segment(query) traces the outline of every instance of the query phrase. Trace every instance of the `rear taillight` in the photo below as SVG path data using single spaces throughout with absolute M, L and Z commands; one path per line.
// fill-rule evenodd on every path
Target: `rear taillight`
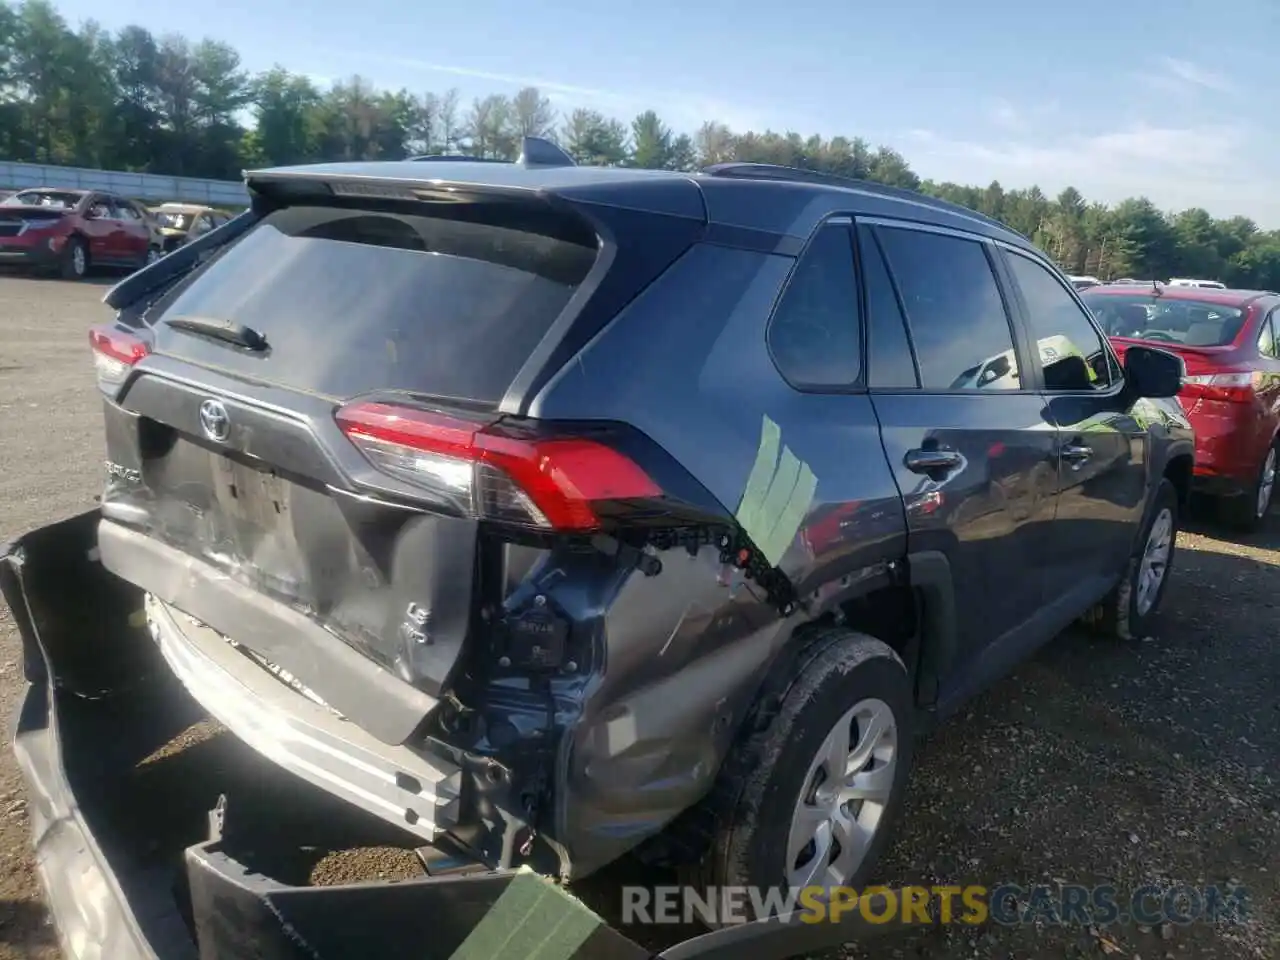
M 91 327 L 89 334 L 99 386 L 106 392 L 113 392 L 124 380 L 130 369 L 150 352 L 149 346 L 142 340 L 108 325 Z
M 1257 388 L 1261 383 L 1262 375 L 1258 372 L 1238 372 L 1204 375 L 1184 376 L 1184 393 L 1190 397 L 1231 402 L 1252 402 L 1255 398 Z
M 660 497 L 663 491 L 637 464 L 609 446 L 584 438 L 533 439 L 505 434 L 495 424 L 472 422 L 442 414 L 380 403 L 362 402 L 343 407 L 335 414 L 338 426 L 376 469 L 421 489 L 458 512 L 468 516 L 548 530 L 589 531 L 602 527 L 599 508 L 609 502 Z

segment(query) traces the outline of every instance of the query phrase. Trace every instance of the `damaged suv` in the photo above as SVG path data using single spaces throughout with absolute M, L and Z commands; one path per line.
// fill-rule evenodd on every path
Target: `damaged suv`
M 415 161 L 304 166 L 248 173 L 252 209 L 117 286 L 107 297 L 117 316 L 90 333 L 105 413 L 109 479 L 93 521 L 94 557 L 131 600 L 130 620 L 206 712 L 282 768 L 414 836 L 492 869 L 524 867 L 567 882 L 593 873 L 628 852 L 697 872 L 705 883 L 774 888 L 861 883 L 872 869 L 906 789 L 914 736 L 1082 616 L 1120 637 L 1139 635 L 1161 601 L 1192 470 L 1192 435 L 1177 403 L 1182 361 L 1153 347 L 1130 346 L 1122 366 L 1066 278 L 1025 239 L 975 212 L 905 191 L 766 165 L 727 164 L 698 173 L 576 167 L 546 151 L 512 164 Z

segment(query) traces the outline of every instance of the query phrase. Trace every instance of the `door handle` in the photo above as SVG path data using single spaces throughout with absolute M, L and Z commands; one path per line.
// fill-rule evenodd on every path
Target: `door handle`
M 1093 454 L 1093 449 L 1086 445 L 1077 443 L 1068 443 L 1063 446 L 1060 451 L 1061 458 L 1077 466 L 1091 458 Z
M 928 450 L 920 449 L 914 449 L 907 452 L 904 458 L 904 464 L 909 471 L 924 474 L 929 474 L 941 471 L 948 471 L 959 467 L 963 461 L 961 454 L 955 450 L 935 449 Z

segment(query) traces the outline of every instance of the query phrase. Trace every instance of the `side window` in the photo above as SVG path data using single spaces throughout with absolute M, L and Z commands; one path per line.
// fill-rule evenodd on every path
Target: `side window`
M 88 211 L 93 218 L 98 219 L 114 219 L 115 214 L 111 207 L 110 203 L 104 198 L 100 197 L 95 197 L 89 205 Z
M 137 220 L 139 217 L 135 209 L 127 201 L 119 200 L 115 200 L 114 205 L 118 218 L 126 220 Z
M 1047 268 L 1025 256 L 1010 252 L 1007 258 L 1016 283 L 1025 303 L 1030 334 L 1035 342 L 1043 372 L 1045 388 L 1049 391 L 1106 390 L 1112 382 L 1110 351 L 1087 314 L 1070 295 L 1062 284 Z
M 876 232 L 905 309 L 920 370 L 921 384 L 925 390 L 972 390 L 993 391 L 1022 389 L 1011 329 L 997 282 L 983 246 L 978 242 L 911 229 L 878 228 Z
M 868 341 L 868 387 L 884 389 L 918 388 L 919 382 L 906 331 L 905 319 L 874 233 L 867 227 L 858 227 L 858 241 L 866 301 Z
M 1260 354 L 1272 358 L 1280 357 L 1280 345 L 1276 343 L 1275 324 L 1280 315 L 1280 308 L 1272 311 L 1268 318 L 1264 322 L 1258 340 L 1258 349 Z
M 851 230 L 846 224 L 829 224 L 821 227 L 800 258 L 776 307 L 767 334 L 768 344 L 775 363 L 786 380 L 797 388 L 837 388 L 851 385 L 858 380 L 861 369 L 859 312 Z

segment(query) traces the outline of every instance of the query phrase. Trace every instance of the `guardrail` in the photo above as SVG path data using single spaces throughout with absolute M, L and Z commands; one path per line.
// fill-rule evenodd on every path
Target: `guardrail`
M 0 188 L 19 189 L 44 186 L 110 192 L 146 202 L 183 201 L 219 207 L 246 207 L 250 200 L 243 182 L 176 177 L 52 165 L 11 162 L 0 162 Z

